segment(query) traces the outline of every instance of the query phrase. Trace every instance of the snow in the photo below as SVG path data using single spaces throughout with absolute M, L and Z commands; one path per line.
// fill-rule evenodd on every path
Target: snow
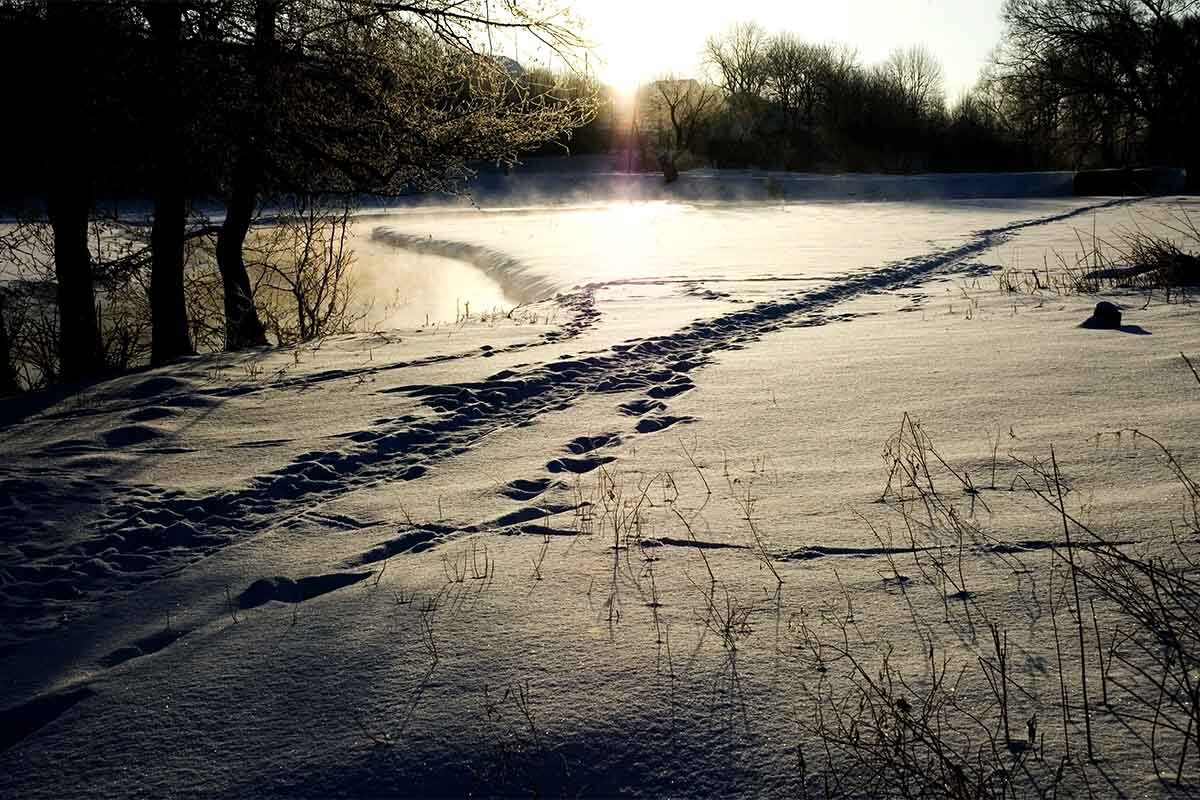
M 1099 296 L 1003 293 L 991 268 L 1024 268 L 1127 225 L 1157 226 L 1182 200 L 1048 197 L 1051 178 L 1001 177 L 1009 199 L 967 198 L 946 180 L 939 198 L 836 203 L 854 179 L 797 178 L 819 200 L 763 203 L 653 199 L 517 205 L 525 193 L 480 208 L 390 208 L 360 216 L 355 231 L 360 281 L 376 296 L 413 300 L 379 306 L 378 329 L 299 348 L 197 358 L 111 380 L 69 399 L 44 396 L 6 403 L 0 435 L 2 645 L 0 795 L 8 797 L 161 796 L 368 796 L 544 793 L 779 796 L 811 791 L 817 751 L 803 732 L 828 674 L 814 669 L 804 626 L 830 629 L 830 609 L 853 607 L 855 634 L 873 658 L 895 645 L 894 662 L 919 673 L 927 640 L 963 664 L 976 664 L 986 639 L 917 572 L 893 507 L 878 502 L 888 477 L 880 454 L 907 412 L 921 421 L 943 456 L 983 488 L 978 521 L 1000 541 L 1021 544 L 1029 574 L 976 548 L 963 566 L 976 612 L 1003 623 L 1023 664 L 1013 726 L 1039 712 L 1047 754 L 1034 773 L 1052 776 L 1066 745 L 1052 709 L 1059 690 L 1049 624 L 1038 602 L 1062 522 L 1031 493 L 1011 490 L 1025 461 L 1054 454 L 1070 479 L 1072 511 L 1116 539 L 1152 543 L 1182 516 L 1177 482 L 1152 448 L 1098 433 L 1135 428 L 1151 433 L 1188 466 L 1200 459 L 1195 427 L 1200 388 L 1178 355 L 1200 353 L 1194 306 L 1115 293 L 1128 321 L 1151 335 L 1078 329 Z M 1129 733 L 1105 711 L 1093 722 L 1105 772 L 1129 794 L 1167 794 Z M 713 610 L 745 615 L 732 650 L 713 626 Z M 921 197 L 929 180 L 856 182 Z M 991 696 L 977 673 L 959 690 L 985 707 Z M 783 587 L 755 553 L 767 551 Z

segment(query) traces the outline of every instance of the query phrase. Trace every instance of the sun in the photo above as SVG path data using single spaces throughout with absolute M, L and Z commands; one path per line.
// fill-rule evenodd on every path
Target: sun
M 649 66 L 634 49 L 618 45 L 603 61 L 599 73 L 601 80 L 611 86 L 618 96 L 625 98 L 632 97 L 643 83 L 650 79 Z M 605 49 L 611 51 L 615 48 L 610 47 Z
M 617 13 L 619 7 L 594 8 L 594 13 L 585 19 L 584 36 L 592 43 L 597 77 L 622 97 L 631 97 L 641 85 L 653 79 L 656 68 L 656 60 L 662 57 L 661 42 L 656 42 L 656 27 L 633 13 Z

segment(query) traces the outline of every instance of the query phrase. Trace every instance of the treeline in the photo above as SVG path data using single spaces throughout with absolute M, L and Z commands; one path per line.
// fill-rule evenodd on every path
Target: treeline
M 1109 167 L 1139 164 L 1187 168 L 1190 185 L 1195 190 L 1200 171 L 1200 5 L 1193 0 L 1006 0 L 1003 10 L 1006 32 L 1001 47 L 981 80 L 980 97 L 1000 119 L 1007 134 L 1045 160 L 1073 166 Z
M 499 13 L 484 0 L 182 0 L 79 2 L 64 0 L 0 0 L 0 67 L 9 78 L 5 100 L 9 112 L 0 134 L 6 165 L 0 213 L 19 222 L 0 226 L 0 391 L 64 380 L 80 380 L 124 365 L 145 348 L 154 364 L 194 352 L 199 328 L 189 290 L 197 252 L 211 257 L 214 275 L 219 275 L 221 346 L 232 350 L 268 342 L 257 294 L 258 274 L 247 263 L 261 245 L 250 232 L 264 204 L 293 206 L 300 234 L 295 243 L 278 245 L 267 265 L 277 268 L 285 251 L 298 260 L 312 260 L 329 225 L 345 234 L 346 216 L 315 212 L 312 199 L 455 189 L 477 161 L 513 162 L 518 154 L 567 137 L 592 115 L 591 95 L 525 79 L 507 60 L 489 55 L 485 33 L 493 24 L 534 34 L 566 52 L 581 45 L 572 32 L 557 25 L 553 13 L 533 16 L 511 2 Z M 100 199 L 134 198 L 147 207 L 140 220 L 99 207 Z M 196 212 L 205 202 L 222 210 L 211 221 Z M 127 301 L 114 313 L 119 298 L 138 300 L 146 320 Z
M 897 50 L 882 64 L 870 68 L 859 63 L 853 50 L 835 45 L 811 44 L 788 32 L 769 36 L 755 24 L 743 24 L 709 40 L 705 49 L 722 99 L 707 127 L 707 138 L 695 137 L 706 157 L 719 166 L 772 166 L 786 169 L 872 171 L 913 171 L 947 169 L 1010 169 L 1023 162 L 1023 154 L 1002 137 L 993 119 L 976 104 L 967 101 L 947 110 L 942 68 L 932 53 L 921 47 Z M 684 119 L 697 107 L 692 98 L 703 98 L 704 88 L 692 86 L 679 105 Z M 651 108 L 670 105 L 662 82 L 651 87 Z
M 755 23 L 743 23 L 709 39 L 705 46 L 706 77 L 697 79 L 667 75 L 647 83 L 639 93 L 632 118 L 612 114 L 611 146 L 638 150 L 651 169 L 659 153 L 669 153 L 685 167 L 689 162 L 722 167 L 751 167 L 827 171 L 936 171 L 1114 167 L 1140 165 L 1187 167 L 1194 187 L 1200 120 L 1200 6 L 1184 0 L 1007 0 L 1003 8 L 1006 34 L 974 89 L 947 102 L 941 65 L 927 48 L 897 49 L 883 64 L 863 65 L 848 47 L 808 42 L 791 33 L 769 34 Z

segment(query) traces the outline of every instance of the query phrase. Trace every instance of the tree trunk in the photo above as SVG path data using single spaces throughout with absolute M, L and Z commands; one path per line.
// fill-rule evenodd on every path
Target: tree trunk
M 218 234 L 216 256 L 223 282 L 226 342 L 225 349 L 229 351 L 267 344 L 265 331 L 257 313 L 243 254 L 244 243 L 251 225 L 262 184 L 262 174 L 256 149 L 266 132 L 263 107 L 271 90 L 271 72 L 276 46 L 276 25 L 278 13 L 278 0 L 257 0 L 255 7 L 254 82 L 255 91 L 254 116 L 243 133 L 226 203 L 226 216 Z
M 48 171 L 47 214 L 53 231 L 59 326 L 58 350 L 60 378 L 74 382 L 102 372 L 100 335 L 96 315 L 91 258 L 88 243 L 88 228 L 91 205 L 91 170 L 79 138 L 89 136 L 90 128 L 85 114 L 90 99 L 80 74 L 87 62 L 88 26 L 86 11 L 69 3 L 49 3 L 46 10 L 52 27 L 64 37 L 64 52 L 50 63 L 56 98 L 46 100 L 54 156 L 46 166 Z
M 806 139 L 808 159 L 807 166 L 810 170 L 815 162 L 816 142 L 816 125 L 815 102 L 811 102 L 807 104 L 805 113 L 806 125 Z
M 13 357 L 12 347 L 4 314 L 6 297 L 0 292 L 0 397 L 17 394 L 21 390 Z
M 250 282 L 243 255 L 243 248 L 258 200 L 253 181 L 236 178 L 227 204 L 226 216 L 218 233 L 216 248 L 216 256 L 223 283 L 226 343 L 225 350 L 230 351 L 267 344 L 266 335 L 255 306 Z
M 684 149 L 685 143 L 682 124 L 677 120 L 676 107 L 670 105 L 670 122 L 673 128 L 675 149 L 678 151 Z
M 150 294 L 152 317 L 152 364 L 157 365 L 193 352 L 189 334 L 184 291 L 184 259 L 186 216 L 186 197 L 182 191 L 162 187 L 154 200 L 154 219 L 151 236 L 152 256 L 151 289 Z
M 88 237 L 90 203 L 86 192 L 77 187 L 65 188 L 53 188 L 48 201 L 48 216 L 53 230 L 55 267 L 59 318 L 59 346 L 60 377 L 71 382 L 99 373 L 102 369 L 100 339 L 96 316 L 95 301 Z
M 182 102 L 181 93 L 182 5 L 174 1 L 146 4 L 145 13 L 151 26 L 156 49 L 158 74 L 162 84 L 157 101 L 160 108 L 155 142 L 156 188 L 154 194 L 154 219 L 151 236 L 152 258 L 151 286 L 152 346 L 152 364 L 159 364 L 193 352 L 189 336 L 184 290 L 184 262 L 187 198 L 182 163 Z

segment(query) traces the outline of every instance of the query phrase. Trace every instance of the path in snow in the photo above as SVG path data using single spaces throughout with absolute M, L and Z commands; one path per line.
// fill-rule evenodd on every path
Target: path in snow
M 411 532 L 362 554 L 361 563 L 370 563 L 399 552 L 427 549 L 457 532 L 520 527 L 568 509 L 535 505 L 538 497 L 563 473 L 585 473 L 614 459 L 602 451 L 624 437 L 651 434 L 691 420 L 669 414 L 669 400 L 694 388 L 693 374 L 720 352 L 741 349 L 780 328 L 822 325 L 835 305 L 863 294 L 912 286 L 996 246 L 1019 230 L 1055 222 L 1128 201 L 1116 200 L 977 232 L 961 245 L 897 261 L 870 272 L 847 275 L 822 288 L 790 294 L 687 325 L 671 334 L 624 342 L 604 351 L 499 372 L 481 381 L 442 385 L 412 385 L 384 390 L 417 399 L 432 413 L 379 420 L 372 427 L 348 434 L 345 449 L 310 452 L 240 488 L 204 495 L 111 483 L 106 487 L 112 502 L 87 527 L 87 535 L 62 548 L 37 545 L 38 519 L 11 526 L 8 535 L 22 557 L 0 565 L 7 582 L 0 587 L 5 625 L 42 624 L 58 603 L 78 601 L 86 592 L 131 586 L 167 573 L 246 536 L 286 526 L 303 515 L 334 528 L 354 529 L 359 522 L 321 513 L 322 505 L 358 490 L 391 482 L 418 480 L 438 462 L 461 453 L 498 430 L 531 424 L 543 414 L 567 408 L 585 395 L 620 395 L 619 413 L 636 420 L 629 431 L 572 440 L 561 454 L 549 454 L 544 474 L 513 481 L 500 491 L 508 498 L 530 504 L 504 516 L 459 529 L 429 527 Z M 44 480 L 10 474 L 0 477 L 0 497 L 13 504 L 16 497 L 36 508 L 49 508 L 70 498 L 49 496 Z M 562 341 L 597 321 L 591 293 L 597 286 L 575 295 L 577 317 L 566 334 L 542 341 Z M 110 447 L 137 440 L 137 419 L 110 433 Z M 448 246 L 384 231 L 378 235 L 399 246 Z M 298 384 L 352 374 L 341 370 L 293 379 Z M 483 261 L 504 263 L 505 256 L 475 247 Z

